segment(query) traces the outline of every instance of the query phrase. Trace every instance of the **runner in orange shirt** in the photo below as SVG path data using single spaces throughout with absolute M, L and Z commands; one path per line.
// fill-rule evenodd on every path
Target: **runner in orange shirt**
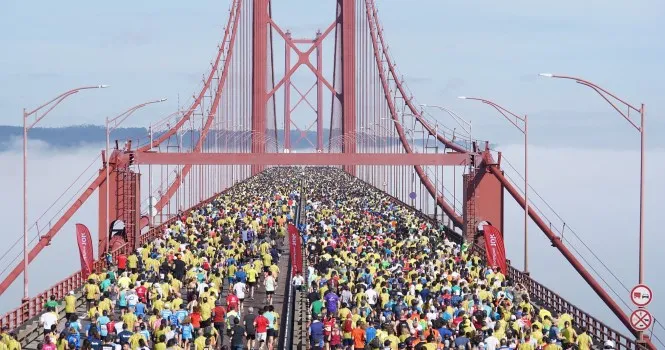
M 354 345 L 354 349 L 357 350 L 364 350 L 365 348 L 365 340 L 366 340 L 364 327 L 363 323 L 359 321 L 357 327 L 352 330 L 352 337 Z

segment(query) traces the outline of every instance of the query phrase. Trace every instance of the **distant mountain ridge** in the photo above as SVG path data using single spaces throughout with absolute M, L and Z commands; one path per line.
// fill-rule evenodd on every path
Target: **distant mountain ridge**
M 63 127 L 37 127 L 29 130 L 29 141 L 40 140 L 55 149 L 64 149 L 73 148 L 88 144 L 103 145 L 106 140 L 106 131 L 104 126 L 96 125 L 76 125 Z M 24 129 L 20 126 L 0 125 L 0 152 L 9 150 L 17 145 L 17 139 L 20 143 Z M 142 127 L 129 127 L 127 128 L 118 128 L 111 133 L 111 143 L 115 140 L 128 140 L 147 142 L 148 130 Z M 183 136 L 184 147 L 188 147 L 191 140 L 199 138 L 195 130 L 194 135 L 187 133 Z M 305 139 L 310 140 L 312 144 L 316 144 L 316 131 L 310 131 L 305 133 Z M 312 148 L 311 144 L 303 139 L 297 145 L 296 149 L 305 149 Z M 301 138 L 301 133 L 297 130 L 291 130 L 291 136 L 292 144 Z M 278 129 L 278 144 L 283 145 L 283 131 Z M 238 131 L 221 131 L 220 136 L 230 133 L 241 134 L 246 133 Z M 328 129 L 324 129 L 324 141 L 328 139 Z M 214 137 L 215 132 L 211 131 L 207 137 Z M 240 140 L 242 136 L 237 137 L 230 137 L 236 140 Z M 154 138 L 158 137 L 160 133 L 155 133 Z M 385 141 L 378 141 L 379 145 Z
M 43 142 L 54 148 L 59 149 L 74 148 L 86 144 L 104 144 L 106 140 L 106 132 L 105 127 L 97 125 L 78 125 L 72 126 L 52 128 L 48 127 L 36 127 L 29 130 L 28 136 L 30 141 L 38 140 Z M 6 151 L 14 145 L 16 139 L 22 139 L 23 129 L 21 126 L 16 126 L 0 125 L 0 151 Z M 112 139 L 131 139 L 144 138 L 147 134 L 147 129 L 136 127 L 130 127 L 128 128 L 118 128 L 112 132 Z

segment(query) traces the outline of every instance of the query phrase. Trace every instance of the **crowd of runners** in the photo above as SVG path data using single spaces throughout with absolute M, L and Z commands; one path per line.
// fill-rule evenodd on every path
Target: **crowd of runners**
M 166 228 L 163 236 L 127 255 L 108 260 L 108 270 L 91 274 L 82 292 L 86 300 L 87 312 L 77 312 L 76 297 L 73 291 L 62 302 L 50 300 L 39 322 L 44 331 L 41 349 L 54 350 L 183 349 L 199 350 L 226 349 L 276 349 L 281 319 L 271 300 L 282 278 L 278 263 L 287 224 L 293 220 L 299 199 L 299 168 L 275 168 L 236 186 L 210 203 L 196 210 L 182 214 L 178 221 Z M 0 349 L 18 350 L 4 330 Z M 63 309 L 66 314 L 63 321 L 57 316 Z
M 500 271 L 483 265 L 483 258 L 464 245 L 448 239 L 442 228 L 366 184 L 335 168 L 293 168 L 271 169 L 235 187 L 207 205 L 181 215 L 180 220 L 164 230 L 164 236 L 128 255 L 109 260 L 107 271 L 91 275 L 83 290 L 87 309 L 85 313 L 78 312 L 74 292 L 62 301 L 50 300 L 39 322 L 44 330 L 41 350 L 193 349 L 276 349 L 281 319 L 272 304 L 272 297 L 284 273 L 279 270 L 280 249 L 287 224 L 294 221 L 298 202 L 303 198 L 302 240 L 306 251 L 305 273 L 294 277 L 293 282 L 309 301 L 309 349 L 413 349 L 417 350 L 452 349 L 591 349 L 593 340 L 584 330 L 572 328 L 573 318 L 567 314 L 552 314 L 531 302 L 525 288 L 514 284 Z M 4 328 L 0 336 L 0 349 L 19 350 L 21 345 Z M 64 307 L 65 321 L 57 317 Z M 607 342 L 603 348 L 614 348 L 613 342 Z
M 573 318 L 567 314 L 554 314 L 532 303 L 525 287 L 511 283 L 500 271 L 484 265 L 482 257 L 470 250 L 468 246 L 448 240 L 443 229 L 373 188 L 341 171 L 318 169 L 309 169 L 307 179 L 317 179 L 306 184 L 306 228 L 303 237 L 307 252 L 306 291 L 310 307 L 309 341 L 310 349 L 378 349 L 385 350 L 408 349 L 423 350 L 446 349 L 574 349 L 586 350 L 593 346 L 591 337 L 583 330 L 572 328 Z M 609 340 L 603 347 L 612 350 L 616 345 Z

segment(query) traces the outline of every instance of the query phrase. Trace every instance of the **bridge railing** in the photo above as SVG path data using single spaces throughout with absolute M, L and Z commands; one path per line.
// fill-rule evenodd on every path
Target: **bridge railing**
M 583 311 L 578 307 L 566 300 L 550 289 L 539 283 L 526 274 L 518 270 L 511 266 L 508 266 L 508 277 L 516 283 L 519 283 L 526 287 L 531 299 L 549 311 L 554 311 L 561 314 L 565 313 L 570 314 L 573 318 L 573 322 L 576 327 L 587 330 L 590 336 L 602 342 L 608 340 L 613 340 L 619 349 L 639 349 L 641 348 L 636 341 L 623 335 L 616 330 L 608 326 L 596 318 Z
M 635 340 L 626 336 L 592 316 L 573 304 L 569 302 L 553 291 L 536 281 L 528 275 L 509 265 L 507 277 L 516 283 L 519 283 L 526 287 L 532 300 L 538 303 L 540 307 L 562 314 L 565 313 L 570 314 L 573 318 L 573 325 L 580 329 L 586 329 L 595 341 L 600 342 L 611 340 L 615 342 L 618 349 L 643 349 Z M 433 218 L 425 214 L 418 211 L 412 206 L 366 182 L 365 183 L 369 186 L 386 194 L 396 203 L 416 211 L 420 217 L 438 225 L 438 222 Z M 458 233 L 446 227 L 446 232 L 449 239 L 459 244 L 463 243 L 463 237 Z M 484 252 L 484 248 L 477 246 L 474 248 Z
M 55 296 L 56 300 L 61 300 L 71 291 L 77 290 L 85 284 L 86 280 L 83 275 L 82 271 L 78 271 L 61 281 L 52 286 L 52 287 L 23 303 L 18 307 L 4 314 L 0 319 L 0 325 L 7 326 L 11 329 L 17 328 L 44 311 L 45 303 L 50 300 L 51 296 Z M 111 256 L 115 257 L 122 253 L 127 253 L 130 249 L 129 244 L 125 244 L 113 252 Z M 93 262 L 93 271 L 101 271 L 105 266 L 105 261 L 101 259 Z
M 31 298 L 16 308 L 0 316 L 0 326 L 7 326 L 11 329 L 16 329 L 32 319 L 40 315 L 44 310 L 45 303 L 54 295 L 56 300 L 62 300 L 71 291 L 75 291 L 83 287 L 86 281 L 81 270 L 60 281 L 45 291 Z M 141 245 L 149 242 L 162 235 L 165 228 L 178 220 L 179 216 L 176 214 L 156 227 L 152 228 L 144 234 L 139 237 L 138 242 Z M 133 251 L 134 247 L 131 247 L 129 243 L 126 243 L 111 253 L 113 260 L 120 254 L 128 254 Z M 186 210 L 186 212 L 207 204 L 234 187 L 229 187 L 223 191 L 209 198 Z M 100 272 L 106 268 L 106 263 L 104 259 L 98 259 L 93 264 L 93 271 Z M 250 179 L 248 178 L 235 184 L 234 186 L 241 184 Z

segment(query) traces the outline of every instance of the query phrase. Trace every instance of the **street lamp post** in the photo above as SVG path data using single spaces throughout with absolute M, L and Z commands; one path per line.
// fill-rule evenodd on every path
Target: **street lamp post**
M 514 126 L 523 133 L 524 137 L 524 194 L 525 198 L 524 221 L 524 273 L 529 274 L 528 265 L 528 217 L 529 213 L 528 190 L 528 118 L 527 114 L 522 117 L 489 100 L 472 97 L 460 96 L 457 98 L 468 100 L 475 100 L 491 106 L 497 110 L 500 114 Z M 522 122 L 524 126 L 520 126 L 518 122 Z M 515 118 L 515 120 L 511 119 L 511 116 Z
M 105 169 L 106 204 L 105 215 L 105 232 L 100 232 L 99 234 L 105 234 L 105 242 L 106 250 L 109 251 L 109 234 L 108 230 L 110 229 L 109 206 L 109 194 L 110 188 L 109 183 L 110 171 L 109 167 L 110 163 L 110 156 L 109 152 L 110 144 L 110 133 L 117 128 L 130 116 L 136 111 L 150 104 L 165 102 L 167 99 L 163 98 L 158 100 L 151 101 L 139 104 L 112 118 L 105 118 L 106 138 L 105 158 L 106 163 L 104 167 Z M 152 150 L 152 130 L 150 130 L 151 137 L 150 144 Z M 104 252 L 99 252 L 100 256 Z M 148 182 L 152 182 L 150 178 Z
M 589 87 L 595 91 L 607 102 L 625 119 L 629 122 L 631 126 L 637 130 L 640 134 L 640 195 L 639 232 L 638 283 L 642 284 L 644 280 L 644 265 L 643 261 L 644 239 L 644 216 L 645 202 L 644 198 L 645 188 L 645 165 L 646 161 L 645 156 L 645 105 L 642 103 L 639 108 L 632 105 L 619 98 L 606 90 L 591 82 L 577 77 L 553 74 L 549 73 L 538 74 L 543 77 L 572 80 L 579 84 Z M 638 125 L 631 119 L 630 114 L 631 110 L 640 114 L 640 124 Z M 627 112 L 624 112 L 615 105 L 615 102 L 622 104 L 627 108 Z
M 29 111 L 25 108 L 23 110 L 23 212 L 24 216 L 23 221 L 23 266 L 24 288 L 23 301 L 29 300 L 28 287 L 28 265 L 29 261 L 28 250 L 28 213 L 27 209 L 28 205 L 27 190 L 27 153 L 28 131 L 38 123 L 59 104 L 68 97 L 77 93 L 82 90 L 104 88 L 108 87 L 108 85 L 98 85 L 94 86 L 86 86 L 73 89 L 65 92 L 38 107 L 33 110 Z M 28 121 L 28 117 L 35 115 L 35 119 L 31 122 Z M 40 111 L 48 107 L 40 116 Z

